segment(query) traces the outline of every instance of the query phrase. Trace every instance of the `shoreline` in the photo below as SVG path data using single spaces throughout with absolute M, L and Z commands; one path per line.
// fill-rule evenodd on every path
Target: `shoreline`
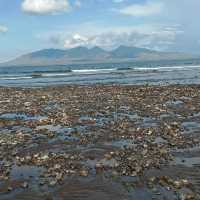
M 170 85 L 160 86 L 144 85 L 96 84 L 94 85 L 68 85 L 50 86 L 39 88 L 18 88 L 0 86 L 0 193 L 0 200 L 20 200 L 24 198 L 35 200 L 66 199 L 73 200 L 86 199 L 90 200 L 97 199 L 108 200 L 112 198 L 119 199 L 180 199 L 200 199 L 200 187 L 199 183 L 200 175 L 200 134 L 200 85 L 196 84 L 188 85 Z
M 150 83 L 146 82 L 148 83 L 139 84 L 135 84 L 129 83 L 131 84 L 112 83 L 103 83 L 85 84 L 61 84 L 38 86 L 32 86 L 28 87 L 24 86 L 16 86 L 4 85 L 0 85 L 0 89 L 4 88 L 17 89 L 47 89 L 69 87 L 89 87 L 87 88 L 96 87 L 117 87 L 134 87 L 132 88 L 139 87 L 200 87 L 200 84 L 196 83 L 187 84 L 177 83 L 174 84 L 168 83 L 154 84 Z

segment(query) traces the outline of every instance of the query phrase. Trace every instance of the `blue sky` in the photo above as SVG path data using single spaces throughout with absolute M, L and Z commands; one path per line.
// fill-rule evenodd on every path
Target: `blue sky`
M 199 22 L 200 14 L 199 10 L 200 6 L 200 0 L 0 0 L 0 62 L 7 60 L 28 52 L 46 48 L 70 48 L 78 46 L 100 46 L 106 49 L 111 49 L 121 45 L 125 45 L 142 47 L 164 51 L 177 51 L 195 53 L 200 53 L 200 27 Z

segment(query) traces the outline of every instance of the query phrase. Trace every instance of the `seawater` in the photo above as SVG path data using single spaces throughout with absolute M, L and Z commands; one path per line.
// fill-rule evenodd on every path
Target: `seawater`
M 154 85 L 167 84 L 200 84 L 200 63 L 194 63 L 174 62 L 170 61 L 166 62 L 158 62 L 128 63 L 84 64 L 65 65 L 59 66 L 20 66 L 4 67 L 0 67 L 0 86 L 32 87 L 40 87 L 49 85 L 70 84 L 79 84 L 83 85 L 92 84 L 131 84 L 135 85 L 150 84 Z

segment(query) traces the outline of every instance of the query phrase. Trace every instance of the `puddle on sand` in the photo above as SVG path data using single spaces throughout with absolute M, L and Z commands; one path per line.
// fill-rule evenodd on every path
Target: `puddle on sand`
M 147 128 L 154 127 L 158 126 L 158 120 L 157 122 L 156 118 L 148 117 L 143 117 L 142 120 L 143 118 L 142 122 L 139 123 L 140 126 L 144 128 Z
M 104 114 L 101 113 L 97 113 L 96 118 L 93 119 L 96 119 L 97 123 L 101 124 L 99 125 L 111 123 L 114 121 L 114 122 L 120 120 L 128 119 L 130 121 L 136 121 L 140 119 L 140 118 L 137 113 L 133 112 L 121 112 L 118 110 L 115 111 L 117 112 L 112 112 Z
M 40 126 L 37 126 L 36 131 L 42 131 L 44 130 L 58 134 L 55 136 L 59 137 L 59 136 L 64 138 L 65 137 L 69 137 L 69 139 L 73 137 L 74 137 L 75 140 L 77 138 L 74 135 L 78 134 L 79 135 L 90 133 L 87 131 L 89 131 L 94 128 L 95 128 L 95 126 L 87 125 L 79 125 L 72 127 L 74 126 L 70 127 L 66 127 L 59 125 L 44 125 Z
M 96 114 L 98 115 L 95 117 L 83 116 L 79 118 L 79 122 L 83 127 L 84 125 L 90 127 L 88 126 L 93 127 L 101 127 L 105 125 L 111 121 L 112 120 L 108 117 L 103 116 L 105 115 Z
M 32 133 L 32 129 L 28 127 L 25 126 L 13 126 L 13 127 L 11 127 L 11 129 L 14 133 L 16 133 L 16 131 L 21 131 L 25 133 Z M 10 128 L 10 127 L 9 127 Z M 9 129 L 10 130 L 10 129 Z
M 56 138 L 49 140 L 49 142 L 47 143 L 51 144 L 59 140 L 64 142 L 69 145 L 70 143 L 71 145 L 71 142 L 79 141 L 79 138 L 71 135 L 67 135 L 63 134 L 65 135 L 62 134 L 57 136 L 56 137 Z M 70 142 L 69 144 L 67 143 Z
M 64 127 L 63 127 L 60 125 L 44 125 L 40 126 L 37 126 L 36 130 L 47 130 L 51 132 L 62 133 L 68 133 L 72 131 L 72 128 Z
M 200 123 L 198 122 L 183 122 L 182 125 L 183 129 L 184 127 L 185 133 L 189 133 L 193 134 L 196 133 L 200 133 Z
M 54 192 L 55 196 L 59 198 L 54 198 L 57 199 L 62 200 L 66 199 L 73 200 L 109 200 L 113 199 L 118 200 L 127 200 L 129 199 L 127 194 L 123 189 L 120 183 L 111 182 L 100 176 L 99 176 L 94 179 L 93 178 L 89 179 L 80 179 L 75 181 L 71 180 L 70 182 L 65 184 L 58 190 Z
M 170 107 L 182 107 L 184 104 L 184 102 L 180 100 L 174 100 L 170 101 L 167 101 L 165 104 Z
M 0 119 L 15 120 L 21 120 L 25 121 L 34 120 L 43 120 L 47 119 L 47 117 L 38 115 L 34 116 L 29 115 L 24 113 L 5 113 L 0 115 Z
M 188 157 L 190 158 L 184 157 L 175 157 L 171 164 L 174 165 L 182 165 L 188 167 L 193 167 L 197 166 L 195 167 L 200 167 L 200 157 Z
M 172 152 L 173 157 L 174 155 L 174 160 L 170 163 L 173 165 L 181 165 L 187 167 L 200 167 L 200 158 L 199 154 L 200 150 L 200 146 L 198 145 L 199 146 L 190 147 L 192 148 L 182 149 L 177 149 L 173 151 Z
M 64 141 L 77 141 L 80 139 L 72 134 L 74 130 L 73 128 L 65 127 L 64 127 L 60 125 L 43 125 L 41 126 L 37 126 L 36 131 L 42 132 L 43 130 L 46 131 L 48 132 L 46 133 L 52 133 L 56 136 L 54 137 L 53 138 L 48 140 L 48 143 L 51 144 L 59 140 Z M 41 134 L 41 137 L 43 137 L 45 136 Z
M 177 198 L 178 197 L 174 194 L 173 190 L 170 191 L 165 188 L 161 187 L 162 186 L 159 186 L 155 187 L 151 190 L 146 187 L 139 187 L 133 188 L 133 189 L 129 191 L 129 199 L 140 200 L 150 200 L 154 199 L 161 200 L 176 200 Z
M 190 148 L 185 149 L 181 149 L 175 148 L 174 151 L 171 152 L 178 153 L 193 154 L 196 152 L 199 152 L 200 150 L 200 145 L 195 146 Z
M 120 147 L 118 148 L 133 147 L 137 145 L 133 143 L 135 142 L 134 141 L 130 139 L 126 139 L 124 140 L 122 139 L 120 140 L 108 142 L 105 142 L 104 145 L 109 146 Z
M 35 179 L 40 176 L 40 174 L 45 170 L 42 167 L 32 166 L 25 165 L 21 166 L 14 165 L 12 168 L 11 173 L 10 175 L 12 179 L 16 180 L 17 179 L 26 179 L 33 178 Z
M 162 120 L 170 119 L 175 117 L 175 114 L 173 113 L 165 113 L 163 114 L 162 114 L 158 117 Z
M 139 116 L 137 113 L 115 113 L 114 116 L 115 119 L 122 119 L 120 120 L 125 119 L 129 119 L 131 121 L 136 121 L 141 118 Z
M 192 98 L 190 97 L 183 96 L 178 99 L 185 100 L 192 100 Z
M 40 167 L 24 165 L 25 166 L 18 166 L 14 165 L 10 173 L 10 177 L 9 181 L 3 184 L 1 189 L 3 189 L 1 193 L 0 194 L 0 200 L 18 200 L 27 199 L 34 200 L 47 199 L 45 198 L 46 194 L 43 199 L 42 196 L 46 193 L 41 193 L 41 188 L 39 184 L 39 176 L 43 173 L 44 169 L 45 168 Z M 7 191 L 8 187 L 12 188 L 12 191 L 8 192 Z M 24 182 L 28 186 L 23 186 Z M 46 192 L 44 191 L 42 191 L 42 192 Z
M 113 158 L 108 160 L 106 159 L 102 159 L 98 160 L 96 159 L 94 160 L 90 160 L 90 159 L 83 163 L 85 164 L 85 165 L 91 168 L 95 168 L 95 167 L 97 163 L 102 165 L 105 169 L 107 167 L 112 168 L 118 165 L 118 162 L 114 159 Z
M 159 118 L 164 121 L 165 120 L 174 122 L 173 121 L 178 119 L 180 120 L 185 118 L 182 117 L 182 116 L 176 113 L 176 114 L 172 112 L 168 113 L 165 113 L 160 115 Z
M 167 140 L 166 140 L 161 137 L 156 137 L 154 143 L 157 144 L 163 144 L 167 143 Z
M 6 128 L 2 127 L 0 127 L 1 136 L 3 134 L 16 134 L 16 131 L 20 132 L 19 131 L 26 133 L 32 133 L 32 129 L 24 126 L 10 126 Z
M 194 119 L 198 120 L 199 119 L 200 121 L 200 112 L 196 112 L 198 113 L 193 113 L 189 118 L 189 119 L 193 119 L 196 120 Z

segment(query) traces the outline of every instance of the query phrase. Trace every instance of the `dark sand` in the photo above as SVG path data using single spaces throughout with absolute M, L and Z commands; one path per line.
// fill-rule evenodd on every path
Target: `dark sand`
M 29 89 L 0 87 L 0 200 L 108 200 L 112 199 L 119 200 L 148 200 L 152 199 L 167 200 L 181 199 L 179 200 L 200 199 L 200 85 L 146 86 L 129 86 L 97 85 L 95 86 L 64 86 Z

